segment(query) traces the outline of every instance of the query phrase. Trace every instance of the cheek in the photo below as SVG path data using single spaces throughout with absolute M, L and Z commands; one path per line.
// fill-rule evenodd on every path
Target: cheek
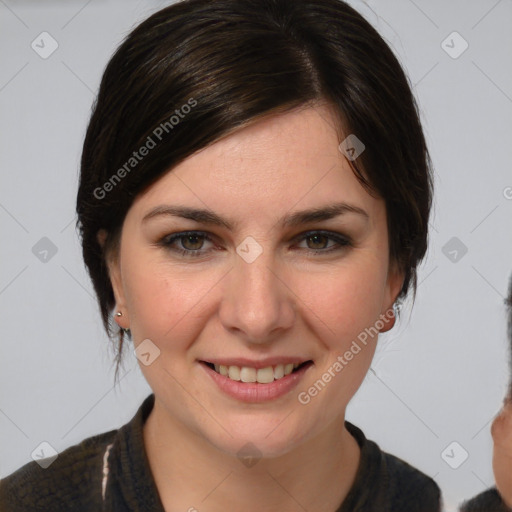
M 333 269 L 333 272 L 315 276 L 310 275 L 306 277 L 301 285 L 301 298 L 310 311 L 309 317 L 316 320 L 316 324 L 324 323 L 331 343 L 337 344 L 355 338 L 364 329 L 375 323 L 382 309 L 382 303 L 384 292 L 385 277 L 378 266 L 364 265 Z
M 127 303 L 130 313 L 130 322 L 133 335 L 136 340 L 148 338 L 153 339 L 158 343 L 170 338 L 176 341 L 186 336 L 186 331 L 199 327 L 199 317 L 204 316 L 205 308 L 208 302 L 208 295 L 217 280 L 212 274 L 205 275 L 201 273 L 192 274 L 188 271 L 181 271 L 161 263 L 152 263 L 139 264 L 135 261 L 130 261 L 130 268 L 125 269 L 129 278 L 125 285 L 127 293 Z M 179 332 L 179 336 L 172 334 Z

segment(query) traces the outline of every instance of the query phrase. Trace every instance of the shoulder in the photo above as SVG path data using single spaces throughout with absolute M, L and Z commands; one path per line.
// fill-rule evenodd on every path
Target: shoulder
M 499 494 L 495 488 L 491 488 L 470 500 L 463 503 L 460 509 L 460 512 L 510 512 L 510 509 L 503 502 Z
M 9 512 L 51 510 L 55 512 L 62 510 L 92 510 L 95 504 L 88 502 L 101 492 L 89 492 L 96 487 L 100 490 L 102 475 L 103 455 L 107 447 L 113 440 L 118 430 L 112 430 L 88 438 L 79 443 L 62 451 L 52 463 L 50 458 L 29 462 L 0 481 L 0 510 L 9 510 Z M 50 466 L 41 462 L 45 461 L 50 462 Z
M 353 505 L 353 510 L 386 510 L 416 512 L 439 512 L 441 508 L 441 492 L 435 481 L 430 477 L 400 458 L 381 450 L 376 443 L 366 438 L 361 430 L 347 421 L 346 426 L 349 431 L 356 439 L 361 449 L 361 459 L 354 490 L 354 496 L 361 496 Z

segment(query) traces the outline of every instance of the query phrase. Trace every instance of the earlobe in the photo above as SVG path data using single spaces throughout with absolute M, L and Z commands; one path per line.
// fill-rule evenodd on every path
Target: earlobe
M 114 316 L 114 320 L 122 329 L 129 329 L 129 322 L 128 313 L 126 307 L 123 288 L 119 262 L 119 258 L 108 258 L 107 263 L 111 283 L 116 301 L 116 312 Z
M 380 322 L 384 326 L 378 330 L 381 334 L 390 330 L 394 327 L 396 319 L 396 315 L 394 307 L 390 307 L 382 315 L 381 313 Z
M 386 309 L 381 314 L 381 319 L 385 325 L 378 331 L 381 333 L 387 332 L 394 327 L 398 310 L 397 302 L 396 302 L 404 283 L 404 276 L 403 272 L 399 271 L 396 265 L 392 265 L 388 274 L 387 286 L 388 292 L 384 306 Z
M 129 324 L 128 313 L 127 313 L 122 282 L 119 257 L 119 251 L 108 251 L 106 254 L 104 251 L 105 263 L 107 267 L 110 280 L 116 302 L 116 312 L 114 316 L 115 321 L 122 329 L 129 329 Z M 99 245 L 103 248 L 108 235 L 107 231 L 103 230 L 98 231 L 97 238 Z

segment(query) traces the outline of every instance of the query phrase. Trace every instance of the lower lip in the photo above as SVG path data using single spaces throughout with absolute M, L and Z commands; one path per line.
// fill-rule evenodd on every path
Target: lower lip
M 235 381 L 218 373 L 212 369 L 205 363 L 201 361 L 200 366 L 204 368 L 207 373 L 224 393 L 240 401 L 250 403 L 258 403 L 270 401 L 276 399 L 285 395 L 295 388 L 302 379 L 305 373 L 312 365 L 312 362 L 306 365 L 288 375 L 267 384 L 255 383 L 244 383 L 240 381 Z

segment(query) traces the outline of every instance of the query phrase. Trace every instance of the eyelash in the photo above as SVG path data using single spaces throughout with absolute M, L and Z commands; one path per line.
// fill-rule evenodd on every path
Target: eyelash
M 208 250 L 204 251 L 202 249 L 196 250 L 179 249 L 171 246 L 178 240 L 182 240 L 188 236 L 196 236 L 206 241 L 214 242 L 213 240 L 207 233 L 199 231 L 187 231 L 164 236 L 157 244 L 167 249 L 177 253 L 181 256 L 191 258 L 204 256 Z M 341 250 L 346 247 L 352 245 L 349 238 L 333 232 L 325 231 L 309 231 L 296 237 L 293 241 L 301 241 L 311 237 L 320 235 L 336 242 L 336 245 L 326 249 L 306 249 L 311 253 L 318 255 L 330 253 Z

